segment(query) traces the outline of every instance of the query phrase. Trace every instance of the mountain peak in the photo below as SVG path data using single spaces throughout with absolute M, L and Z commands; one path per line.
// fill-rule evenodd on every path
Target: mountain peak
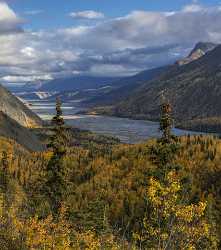
M 214 49 L 214 48 L 218 46 L 218 45 L 213 43 L 207 42 L 198 42 L 190 53 L 187 57 L 183 59 L 178 61 L 177 64 L 181 66 L 192 62 L 200 58 L 210 51 Z
M 206 53 L 211 50 L 215 48 L 218 44 L 213 43 L 209 42 L 198 42 L 195 46 L 193 50 L 191 51 L 190 55 L 196 51 L 200 49 L 201 50 L 205 52 Z
M 208 42 L 198 42 L 195 46 L 193 50 L 190 52 L 189 57 L 196 53 L 200 51 L 203 54 L 205 54 L 210 51 L 214 49 L 218 44 L 216 44 Z

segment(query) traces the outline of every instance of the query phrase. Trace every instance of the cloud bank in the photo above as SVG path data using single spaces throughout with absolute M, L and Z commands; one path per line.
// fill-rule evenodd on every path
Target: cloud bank
M 84 24 L 65 28 L 57 30 L 43 30 L 35 32 L 22 30 L 22 21 L 10 7 L 5 3 L 0 2 L 0 42 L 1 46 L 0 55 L 0 80 L 5 83 L 17 83 L 43 81 L 55 78 L 79 74 L 90 75 L 114 75 L 118 76 L 134 74 L 142 70 L 159 66 L 173 62 L 179 58 L 185 56 L 198 41 L 208 41 L 217 43 L 221 43 L 221 6 L 207 7 L 194 4 L 185 7 L 179 11 L 169 12 L 158 12 L 134 11 L 125 16 L 109 19 L 104 18 L 97 22 L 86 25 Z M 79 17 L 93 19 L 100 13 L 84 12 L 72 14 Z

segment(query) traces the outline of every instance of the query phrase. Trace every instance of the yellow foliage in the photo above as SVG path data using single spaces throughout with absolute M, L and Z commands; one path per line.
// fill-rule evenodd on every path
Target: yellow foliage
M 118 242 L 114 236 L 115 235 L 110 234 L 110 233 L 97 236 L 95 232 L 93 231 L 86 231 L 88 232 L 84 232 L 78 233 L 80 232 L 75 232 L 75 241 L 73 245 L 73 249 L 76 250 L 102 250 L 100 249 L 109 250 L 117 250 L 128 249 L 127 246 L 126 241 L 124 247 L 120 244 Z
M 32 218 L 29 220 L 24 222 L 22 226 L 22 230 L 25 231 L 26 246 L 31 250 L 40 249 L 48 250 L 52 249 L 61 250 L 67 250 L 71 249 L 70 230 L 69 223 L 65 220 L 64 215 L 64 210 L 61 210 L 61 213 L 59 219 L 55 222 L 52 216 L 51 215 L 46 218 L 47 219 L 42 220 L 37 217 Z
M 211 242 L 211 227 L 204 217 L 206 208 L 206 202 L 200 202 L 197 204 L 188 204 L 182 191 L 182 187 L 178 177 L 175 172 L 171 171 L 166 177 L 163 183 L 151 177 L 147 193 L 147 197 L 149 201 L 152 211 L 144 220 L 144 230 L 142 234 L 134 234 L 135 239 L 147 246 L 151 246 L 150 249 L 175 249 L 183 250 L 188 249 L 198 249 L 199 246 L 204 249 L 204 247 L 209 245 L 211 249 L 218 249 L 215 241 Z
M 76 248 L 74 249 L 79 250 L 83 250 L 81 249 L 88 250 L 99 250 L 101 248 L 101 244 L 100 240 L 96 237 L 95 233 L 91 231 L 89 231 L 85 233 L 76 233 L 75 237 L 76 239 L 74 244 Z

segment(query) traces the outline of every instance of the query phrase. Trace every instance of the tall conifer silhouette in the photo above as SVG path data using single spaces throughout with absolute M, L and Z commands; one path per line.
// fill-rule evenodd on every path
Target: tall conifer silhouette
M 62 111 L 61 107 L 62 105 L 61 101 L 57 97 L 56 104 L 56 114 L 52 119 L 51 123 L 53 127 L 52 129 L 53 133 L 50 140 L 48 147 L 52 150 L 53 154 L 47 166 L 46 186 L 45 186 L 51 207 L 53 212 L 57 214 L 61 206 L 61 204 L 66 187 L 65 178 L 65 171 L 63 163 L 63 159 L 67 152 L 67 148 L 69 141 L 67 130 L 64 120 L 62 116 Z

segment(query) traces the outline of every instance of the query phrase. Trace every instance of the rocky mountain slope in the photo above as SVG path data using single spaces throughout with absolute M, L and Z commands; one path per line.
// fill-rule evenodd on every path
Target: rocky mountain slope
M 220 131 L 221 117 L 221 45 L 219 45 L 200 58 L 182 66 L 176 65 L 171 66 L 165 73 L 151 81 L 148 81 L 130 95 L 131 96 L 118 104 L 112 111 L 115 115 L 156 120 L 159 118 L 159 106 L 161 102 L 161 98 L 162 94 L 170 101 L 174 109 L 174 116 L 176 120 L 181 126 L 191 128 L 202 127 L 206 130 L 213 126 L 216 131 Z
M 38 139 L 29 129 L 22 126 L 8 116 L 2 112 L 0 110 L 0 136 L 11 139 L 15 141 L 19 144 L 23 146 L 25 148 L 31 151 L 40 151 L 44 149 L 44 146 L 40 142 Z
M 0 111 L 1 111 L 24 127 L 38 127 L 42 125 L 42 120 L 34 113 L 23 104 L 21 100 L 20 100 L 12 94 L 2 86 L 0 84 Z
M 210 51 L 214 49 L 217 45 L 217 44 L 206 42 L 208 43 L 202 42 L 198 42 L 200 43 L 197 43 L 193 50 L 190 53 L 187 57 L 178 61 L 177 60 L 177 64 L 181 66 L 192 62 L 200 58 Z

